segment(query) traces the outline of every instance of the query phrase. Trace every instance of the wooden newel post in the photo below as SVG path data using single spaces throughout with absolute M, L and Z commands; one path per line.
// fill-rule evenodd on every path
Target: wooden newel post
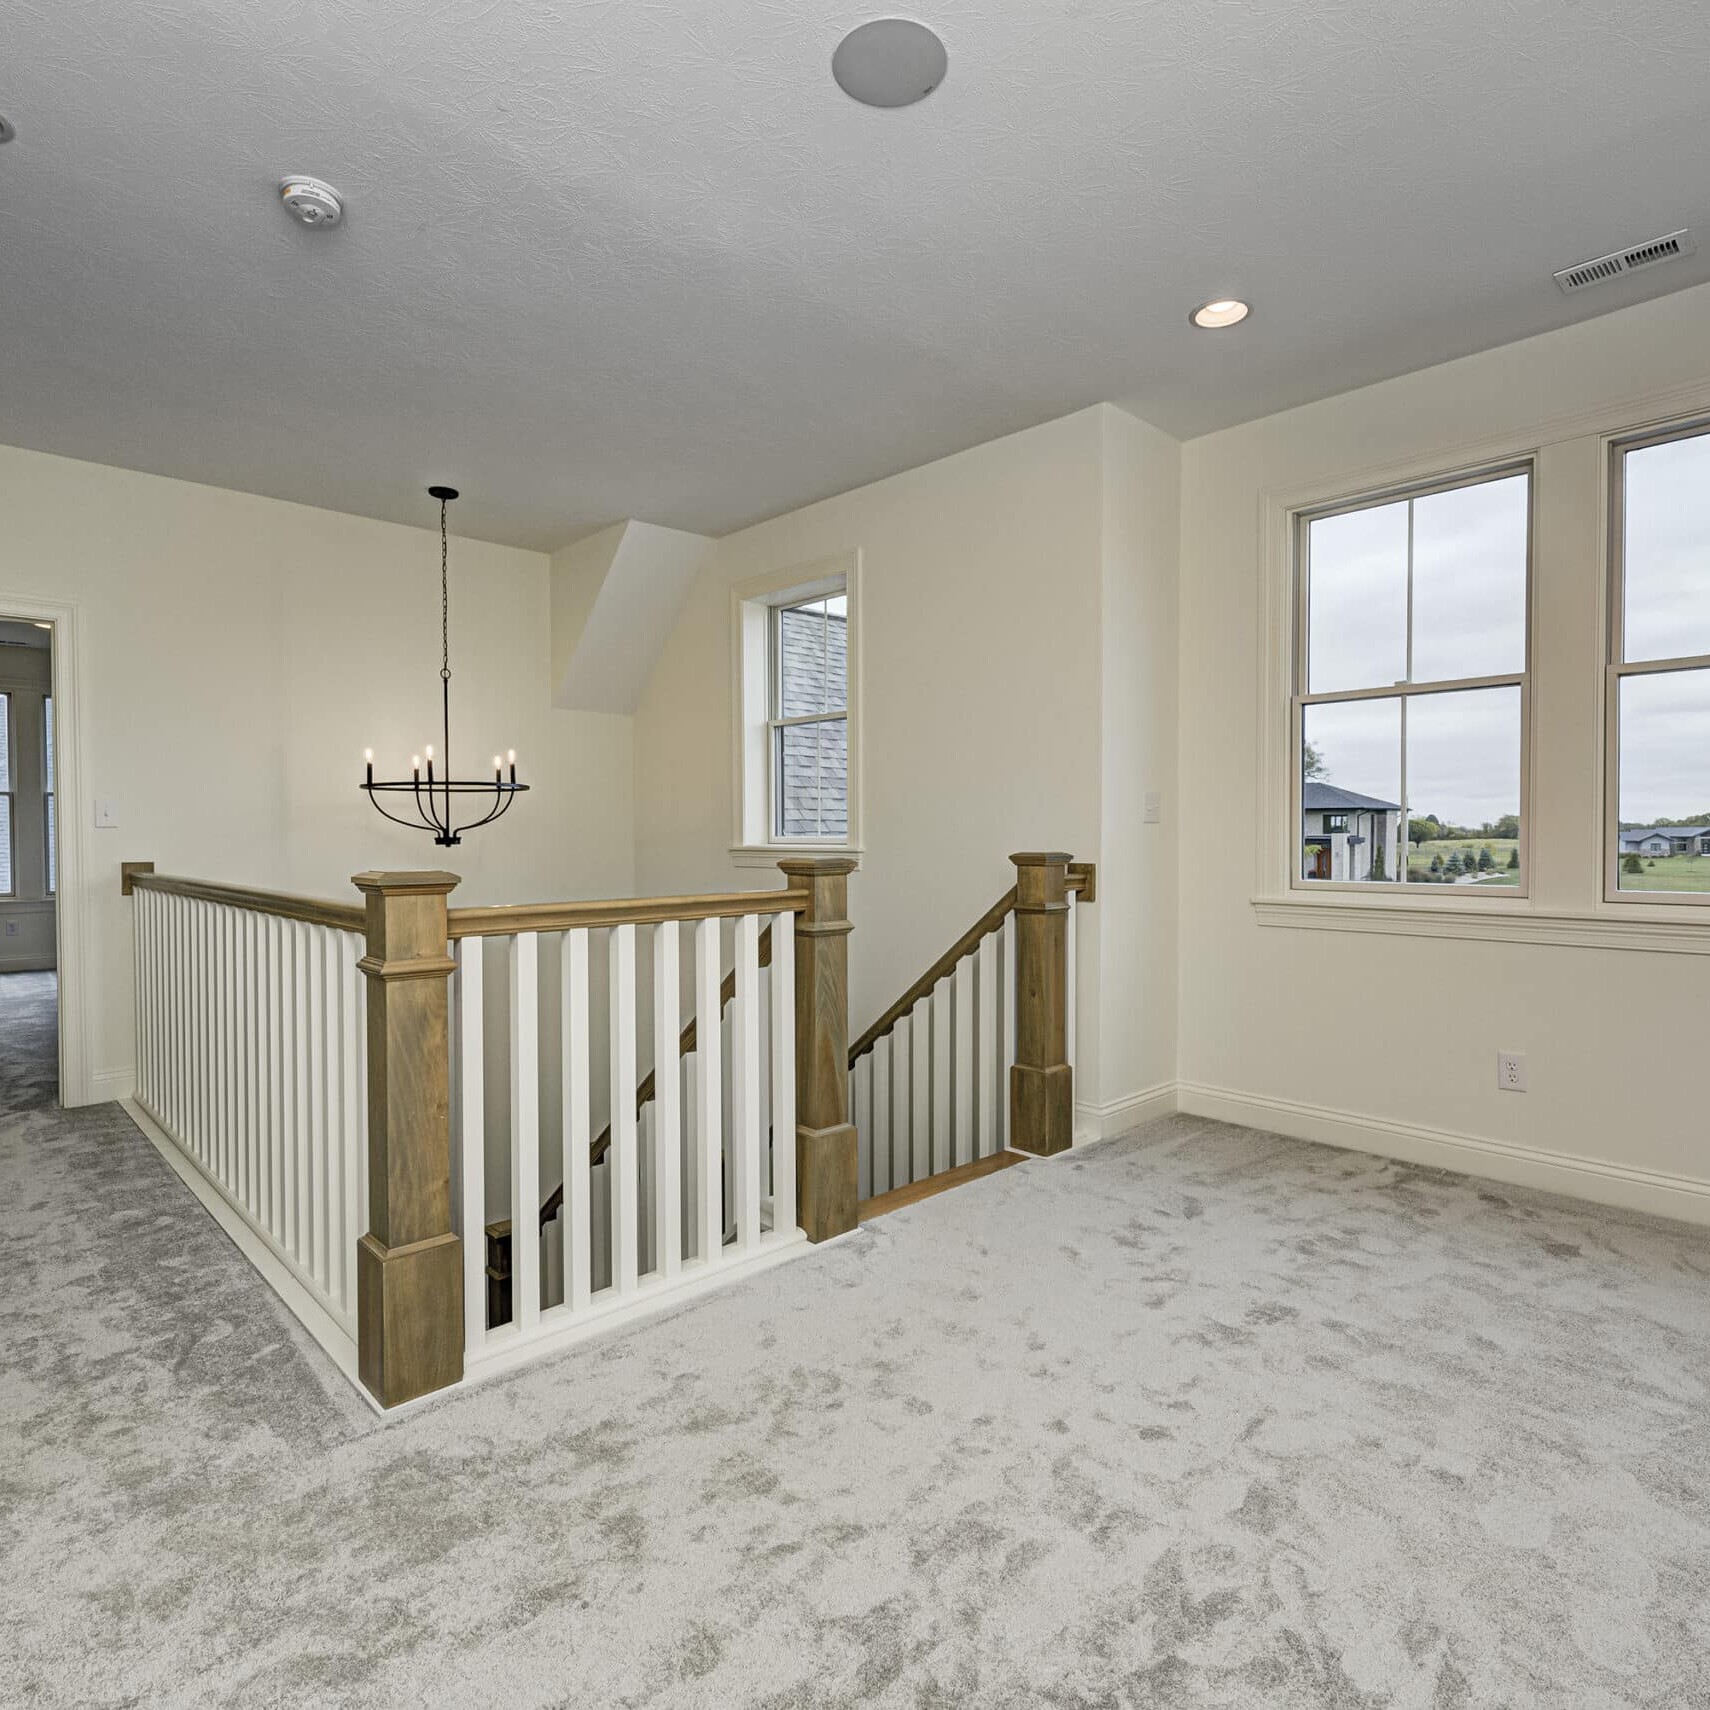
M 452 1229 L 449 1112 L 448 980 L 455 966 L 448 953 L 446 896 L 460 880 L 446 872 L 365 872 L 352 879 L 367 899 L 366 953 L 358 965 L 367 980 L 369 1230 L 359 1240 L 357 1257 L 359 1374 L 364 1385 L 385 1408 L 458 1382 L 463 1370 L 462 1245 Z
M 817 1242 L 857 1228 L 858 1138 L 849 1116 L 847 937 L 852 928 L 847 916 L 847 880 L 857 863 L 844 857 L 807 857 L 779 862 L 793 886 L 807 889 L 809 900 L 794 929 L 798 1212 L 800 1226 L 811 1241 Z
M 1067 1060 L 1067 881 L 1070 856 L 1060 852 L 1028 852 L 1011 855 L 1017 872 L 1015 945 L 1016 1059 L 1010 1070 L 1010 1147 L 1037 1155 L 1053 1155 L 1071 1147 L 1073 1132 L 1073 1071 Z

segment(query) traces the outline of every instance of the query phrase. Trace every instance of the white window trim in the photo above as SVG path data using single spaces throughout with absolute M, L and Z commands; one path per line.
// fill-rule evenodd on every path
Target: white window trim
M 1619 683 L 1622 678 L 1710 668 L 1710 654 L 1622 663 L 1625 583 L 1623 458 L 1626 451 L 1697 435 L 1710 435 L 1710 420 L 1700 418 L 1646 431 L 1606 435 L 1603 461 L 1607 518 L 1604 635 L 1605 660 L 1604 677 L 1603 901 L 1624 911 L 1635 906 L 1657 908 L 1657 892 L 1621 889 L 1619 882 Z M 1702 909 L 1710 904 L 1710 893 L 1668 892 L 1670 908 Z
M 730 856 L 737 867 L 769 868 L 790 854 L 861 855 L 861 758 L 861 559 L 858 549 L 764 574 L 735 585 L 730 590 L 733 725 L 732 734 L 733 829 Z M 774 608 L 821 595 L 843 591 L 848 600 L 847 683 L 848 825 L 844 839 L 780 839 L 773 834 L 770 679 L 771 618 Z
M 1434 907 L 1455 910 L 1507 905 L 1530 898 L 1531 873 L 1531 674 L 1533 643 L 1538 485 L 1536 459 L 1527 455 L 1387 486 L 1354 496 L 1293 508 L 1289 516 L 1290 540 L 1287 569 L 1292 616 L 1290 626 L 1289 725 L 1290 820 L 1295 848 L 1289 859 L 1288 886 L 1291 895 L 1341 894 L 1369 906 L 1409 906 L 1415 901 L 1404 876 L 1382 890 L 1369 881 L 1307 880 L 1302 873 L 1298 849 L 1304 812 L 1299 760 L 1305 706 L 1365 699 L 1387 699 L 1492 687 L 1519 687 L 1521 716 L 1520 795 L 1520 883 L 1517 887 L 1453 888 L 1452 894 L 1432 897 Z M 1307 608 L 1305 537 L 1311 520 L 1505 478 L 1526 474 L 1529 506 L 1525 606 L 1525 654 L 1520 672 L 1313 695 L 1306 692 Z M 1402 814 L 1399 863 L 1405 875 L 1409 842 L 1405 747 L 1402 756 Z
M 1297 831 L 1287 816 L 1297 788 L 1292 782 L 1293 588 L 1294 517 L 1332 504 L 1346 494 L 1404 487 L 1525 459 L 1541 471 L 1546 452 L 1579 440 L 1600 440 L 1605 471 L 1611 442 L 1689 424 L 1710 413 L 1710 384 L 1701 381 L 1576 412 L 1474 442 L 1444 446 L 1396 462 L 1353 469 L 1261 492 L 1258 608 L 1257 875 L 1251 906 L 1259 926 L 1575 946 L 1621 950 L 1710 954 L 1710 911 L 1684 906 L 1608 902 L 1599 877 L 1608 836 L 1601 821 L 1584 827 L 1586 848 L 1595 852 L 1587 874 L 1589 907 L 1540 906 L 1535 895 L 1515 899 L 1490 893 L 1470 907 L 1458 897 L 1422 899 L 1408 893 L 1393 900 L 1295 890 L 1291 884 Z M 1598 732 L 1607 733 L 1608 598 L 1602 598 L 1596 616 L 1597 653 L 1585 661 L 1596 682 Z M 1609 587 L 1608 478 L 1604 474 L 1597 497 L 1599 588 Z M 1549 497 L 1541 473 L 1534 482 L 1534 553 L 1548 530 Z M 1596 800 L 1606 803 L 1609 767 L 1605 739 L 1593 739 Z M 1533 577 L 1532 598 L 1536 602 L 1548 573 Z M 1527 751 L 1523 762 L 1535 777 L 1535 752 Z

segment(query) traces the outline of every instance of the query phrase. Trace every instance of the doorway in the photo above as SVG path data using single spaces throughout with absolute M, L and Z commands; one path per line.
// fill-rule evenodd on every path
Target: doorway
M 58 896 L 59 852 L 54 676 L 54 626 L 52 621 L 0 614 L 0 1116 L 56 1104 L 60 1097 Z

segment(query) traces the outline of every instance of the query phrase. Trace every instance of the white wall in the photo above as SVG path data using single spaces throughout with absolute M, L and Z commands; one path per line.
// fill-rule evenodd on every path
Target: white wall
M 1098 406 L 722 538 L 662 651 L 636 715 L 636 879 L 645 892 L 776 884 L 776 875 L 732 864 L 730 587 L 755 577 L 857 550 L 861 558 L 863 856 L 851 889 L 851 1023 L 858 1032 L 1013 882 L 1011 852 L 1054 847 L 1101 863 L 1100 902 L 1083 917 L 1078 988 L 1082 1122 L 1174 1074 L 1174 846 L 1168 827 L 1138 825 L 1143 789 L 1173 794 L 1177 444 L 1110 406 Z
M 1079 1128 L 1114 1133 L 1167 1109 L 1177 1070 L 1177 784 L 1179 511 L 1181 446 L 1169 436 L 1112 406 L 1103 415 L 1103 591 L 1100 635 L 1102 676 L 1100 890 L 1095 951 L 1099 959 L 1096 1056 L 1078 1094 L 1084 1106 Z M 1158 820 L 1146 823 L 1146 795 L 1158 797 Z
M 75 604 L 81 644 L 76 730 L 85 800 L 62 802 L 62 814 L 82 814 L 83 873 L 62 875 L 62 903 L 85 909 L 88 1045 L 93 1097 L 126 1093 L 132 1065 L 130 904 L 118 894 L 121 859 L 152 859 L 160 871 L 350 899 L 349 875 L 366 868 L 448 868 L 464 876 L 453 903 L 625 895 L 633 889 L 630 721 L 551 709 L 548 559 L 542 554 L 453 540 L 453 740 L 458 765 L 484 770 L 495 750 L 514 746 L 530 789 L 502 823 L 449 850 L 382 822 L 358 791 L 363 747 L 374 747 L 377 771 L 405 772 L 411 753 L 437 738 L 439 631 L 437 520 L 424 496 L 422 530 L 0 447 L 0 611 L 8 594 Z M 92 830 L 93 798 L 115 800 L 119 829 Z
M 1263 927 L 1251 903 L 1257 884 L 1261 497 L 1336 481 L 1355 494 L 1381 471 L 1432 463 L 1449 470 L 1506 437 L 1540 450 L 1534 671 L 1533 908 L 1567 917 L 1599 918 L 1600 610 L 1604 584 L 1600 441 L 1584 417 L 1604 413 L 1611 427 L 1710 403 L 1710 288 L 1701 288 L 1195 441 L 1183 448 L 1180 1068 L 1183 1105 L 1231 1118 L 1681 1215 L 1710 1216 L 1701 1043 L 1710 985 L 1710 957 L 1698 954 Z M 1499 1048 L 1529 1055 L 1530 1092 L 1498 1093 L 1494 1062 Z
M 1084 857 L 1097 849 L 1099 777 L 1100 413 L 1089 410 L 763 523 L 720 540 L 656 666 L 636 715 L 636 875 L 644 891 L 774 884 L 778 876 L 732 865 L 730 586 L 757 576 L 856 549 L 862 557 L 863 856 L 851 888 L 851 1026 L 858 1031 L 1013 882 L 1012 851 L 1059 847 Z

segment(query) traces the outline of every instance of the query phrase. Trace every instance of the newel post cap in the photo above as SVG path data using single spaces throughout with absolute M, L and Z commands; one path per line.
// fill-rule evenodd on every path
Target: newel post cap
M 847 875 L 858 869 L 858 860 L 847 856 L 792 856 L 779 861 L 780 870 L 790 877 L 830 877 Z
M 380 871 L 372 870 L 352 875 L 352 884 L 366 894 L 399 895 L 403 896 L 447 894 L 461 882 L 461 876 L 440 870 L 420 871 Z
M 1009 857 L 1013 865 L 1020 866 L 1029 866 L 1068 865 L 1073 858 L 1069 853 L 1058 851 L 1034 852 L 1015 852 Z

